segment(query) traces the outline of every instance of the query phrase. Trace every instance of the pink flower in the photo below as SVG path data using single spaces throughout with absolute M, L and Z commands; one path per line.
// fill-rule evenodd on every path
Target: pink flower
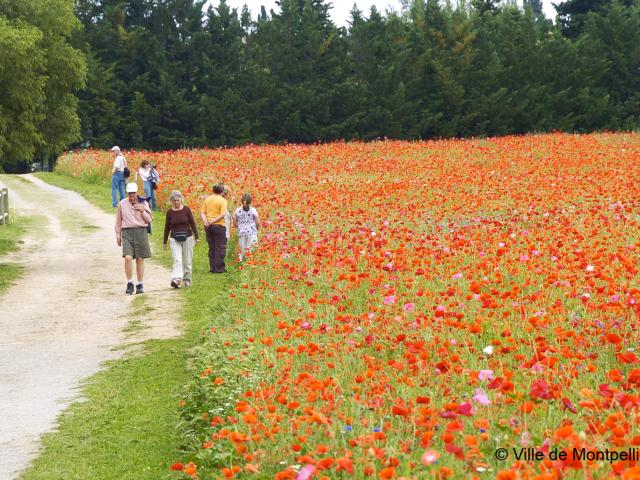
M 312 328 L 311 324 L 307 321 L 306 321 L 300 325 L 300 328 L 304 330 L 308 330 Z
M 310 479 L 315 470 L 315 466 L 310 464 L 307 464 L 301 469 L 296 478 L 296 480 L 306 480 Z
M 489 380 L 493 378 L 494 371 L 492 370 L 481 370 L 478 374 L 478 378 L 480 381 L 484 381 Z
M 425 465 L 431 465 L 437 462 L 439 457 L 439 453 L 434 450 L 425 450 L 421 458 L 422 463 Z
M 394 295 L 389 295 L 384 297 L 384 302 L 383 300 L 384 305 L 391 305 L 396 303 L 396 296 Z
M 451 277 L 454 279 L 461 279 L 463 275 L 461 274 L 463 273 L 456 273 Z
M 405 313 L 410 313 L 414 311 L 415 310 L 415 306 L 414 303 L 406 303 L 403 305 L 403 309 Z
M 476 402 L 484 406 L 488 405 L 491 403 L 486 393 L 481 389 L 476 389 L 475 394 L 472 399 Z
M 472 406 L 470 402 L 466 402 L 464 403 L 459 405 L 457 411 L 458 414 L 463 415 L 469 416 L 472 415 Z

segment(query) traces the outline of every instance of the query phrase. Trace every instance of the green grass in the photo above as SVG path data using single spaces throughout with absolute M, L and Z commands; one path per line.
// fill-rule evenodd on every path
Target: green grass
M 86 380 L 80 392 L 85 401 L 76 402 L 60 416 L 58 430 L 44 436 L 42 453 L 22 476 L 24 480 L 41 479 L 145 479 L 176 478 L 169 470 L 171 463 L 180 459 L 180 452 L 186 442 L 181 424 L 178 402 L 185 394 L 185 386 L 193 376 L 188 367 L 193 358 L 194 350 L 201 342 L 202 333 L 216 318 L 224 314 L 227 301 L 227 290 L 238 274 L 230 264 L 230 275 L 209 275 L 206 253 L 206 242 L 200 242 L 194 254 L 194 287 L 180 292 L 184 299 L 183 317 L 184 323 L 184 335 L 175 339 L 146 341 L 143 349 L 116 361 L 108 362 L 105 369 Z M 110 201 L 110 190 L 101 185 L 89 184 L 56 174 L 44 174 L 36 175 L 49 183 L 76 191 L 106 211 L 113 212 Z M 170 263 L 170 253 L 160 247 L 164 215 L 155 215 L 153 240 L 157 259 L 166 264 Z M 133 320 L 126 330 L 131 334 L 141 327 Z M 143 301 L 133 303 L 134 310 L 148 308 Z
M 4 258 L 6 254 L 17 250 L 20 246 L 22 242 L 21 238 L 24 236 L 28 229 L 33 223 L 33 218 L 24 216 L 17 216 L 11 209 L 8 223 L 0 226 L 0 293 L 4 291 L 16 281 L 21 275 L 23 268 L 19 263 L 11 262 L 6 262 Z
M 3 257 L 8 253 L 17 250 L 21 242 L 20 238 L 24 235 L 29 220 L 25 217 L 17 217 L 12 211 L 9 222 L 5 225 L 0 225 L 0 292 L 6 290 L 21 274 L 22 268 L 18 263 L 7 263 L 3 261 Z

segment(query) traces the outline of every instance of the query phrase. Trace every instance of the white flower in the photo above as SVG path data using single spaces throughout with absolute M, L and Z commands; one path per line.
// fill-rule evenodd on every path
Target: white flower
M 485 353 L 485 355 L 489 356 L 493 354 L 493 346 L 488 346 L 484 348 L 483 349 L 483 353 Z

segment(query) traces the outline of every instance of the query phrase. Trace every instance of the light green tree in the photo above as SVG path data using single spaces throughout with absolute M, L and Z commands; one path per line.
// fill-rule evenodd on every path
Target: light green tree
M 86 73 L 86 62 L 83 54 L 71 46 L 70 37 L 79 25 L 74 13 L 74 0 L 0 0 L 0 103 L 0 167 L 7 167 L 36 158 L 45 159 L 51 158 L 79 138 L 79 120 L 76 112 L 77 100 L 75 93 L 83 86 Z

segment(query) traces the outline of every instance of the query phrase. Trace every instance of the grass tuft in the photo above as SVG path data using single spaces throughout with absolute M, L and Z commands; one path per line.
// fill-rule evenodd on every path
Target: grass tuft
M 6 261 L 6 255 L 11 252 L 17 251 L 23 243 L 22 239 L 33 222 L 33 218 L 24 216 L 17 216 L 11 209 L 8 223 L 0 226 L 0 294 L 7 289 L 20 277 L 23 271 L 23 267 L 18 262 Z

